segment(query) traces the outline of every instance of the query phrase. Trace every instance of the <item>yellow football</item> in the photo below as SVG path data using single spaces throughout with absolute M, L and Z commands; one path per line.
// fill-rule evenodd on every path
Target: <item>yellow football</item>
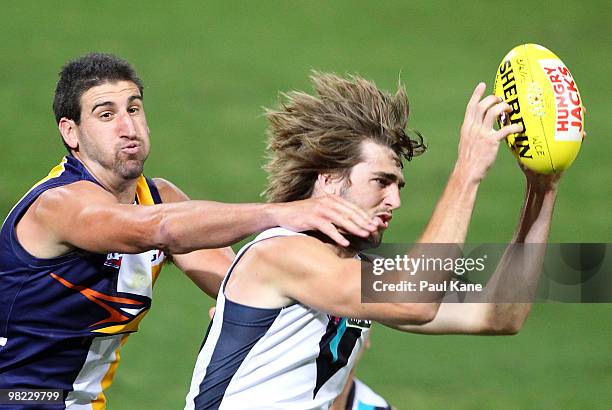
M 494 84 L 494 94 L 504 99 L 512 108 L 512 113 L 500 117 L 500 125 L 512 123 L 523 125 L 523 132 L 509 135 L 506 140 L 509 147 L 520 162 L 533 171 L 545 174 L 564 171 L 573 163 L 580 149 L 583 138 L 584 122 L 584 108 L 575 80 L 566 66 L 554 53 L 544 47 L 534 44 L 525 44 L 513 48 L 503 59 L 497 71 Z

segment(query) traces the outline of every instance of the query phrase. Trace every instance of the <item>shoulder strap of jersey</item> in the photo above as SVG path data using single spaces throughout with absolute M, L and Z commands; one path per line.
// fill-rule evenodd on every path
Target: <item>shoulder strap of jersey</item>
M 141 205 L 149 205 L 158 204 L 162 203 L 161 197 L 157 188 L 155 184 L 151 179 L 147 178 L 143 175 L 141 175 L 138 180 L 137 184 L 136 199 L 137 203 Z

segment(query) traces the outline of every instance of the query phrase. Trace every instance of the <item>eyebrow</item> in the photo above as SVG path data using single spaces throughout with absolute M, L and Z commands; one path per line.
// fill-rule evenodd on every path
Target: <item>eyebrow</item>
M 117 105 L 114 102 L 110 101 L 105 101 L 97 103 L 93 106 L 91 111 L 92 113 L 98 108 L 104 106 L 113 106 Z M 130 103 L 136 100 L 138 100 L 143 101 L 142 96 L 138 95 L 133 95 L 128 98 L 128 103 Z
M 116 104 L 110 101 L 105 101 L 103 102 L 102 102 L 95 104 L 92 108 L 91 112 L 93 113 L 98 107 L 107 106 L 113 106 Z
M 379 172 L 374 172 L 374 176 L 382 178 L 389 180 L 393 182 L 397 182 L 399 187 L 402 188 L 405 186 L 405 180 L 401 177 L 393 173 Z
M 132 102 L 136 100 L 140 100 L 142 102 L 143 99 L 141 95 L 133 95 L 128 98 L 128 102 Z

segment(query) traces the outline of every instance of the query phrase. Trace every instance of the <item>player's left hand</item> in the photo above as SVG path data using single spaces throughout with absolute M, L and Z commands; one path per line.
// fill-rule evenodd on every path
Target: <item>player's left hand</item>
M 296 231 L 303 231 L 316 230 L 323 233 L 342 246 L 349 246 L 349 242 L 341 233 L 341 231 L 360 237 L 367 237 L 379 228 L 378 223 L 374 218 L 361 208 L 337 195 L 325 195 L 325 196 L 281 204 L 277 204 L 278 208 L 274 210 L 274 215 L 277 225 Z

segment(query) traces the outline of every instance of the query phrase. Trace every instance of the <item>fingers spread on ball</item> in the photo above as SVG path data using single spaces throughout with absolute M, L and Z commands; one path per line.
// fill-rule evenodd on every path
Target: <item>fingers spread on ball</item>
M 511 134 L 519 133 L 523 132 L 523 128 L 522 125 L 518 124 L 511 124 L 501 128 L 501 129 L 494 134 L 493 134 L 497 139 L 502 140 Z
M 486 84 L 484 82 L 480 82 L 476 87 L 468 103 L 465 114 L 464 121 L 468 121 L 474 118 L 477 107 L 479 102 L 484 94 L 486 88 Z

